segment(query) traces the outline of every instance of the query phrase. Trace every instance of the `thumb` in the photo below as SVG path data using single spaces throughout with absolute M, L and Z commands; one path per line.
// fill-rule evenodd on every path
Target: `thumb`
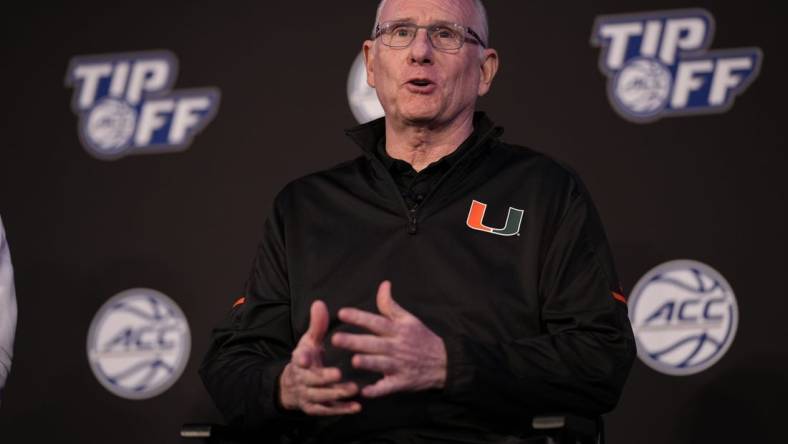
M 390 319 L 394 319 L 408 314 L 408 312 L 395 302 L 391 294 L 391 281 L 385 280 L 379 286 L 376 298 L 378 310 L 385 316 Z
M 329 317 L 326 305 L 322 300 L 315 300 L 311 306 L 310 313 L 310 322 L 306 335 L 314 344 L 319 346 L 322 343 L 328 328 L 329 322 Z

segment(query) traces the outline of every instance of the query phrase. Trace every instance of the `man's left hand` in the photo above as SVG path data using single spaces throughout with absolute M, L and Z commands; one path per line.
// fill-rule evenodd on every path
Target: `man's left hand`
M 391 282 L 383 281 L 379 286 L 376 299 L 380 315 L 352 308 L 341 308 L 338 314 L 340 321 L 368 329 L 372 334 L 335 333 L 332 337 L 332 345 L 356 352 L 352 359 L 352 365 L 356 368 L 382 373 L 384 377 L 372 385 L 362 388 L 362 396 L 373 398 L 397 392 L 443 388 L 446 377 L 447 354 L 443 340 L 426 326 L 416 317 L 397 304 L 391 296 Z

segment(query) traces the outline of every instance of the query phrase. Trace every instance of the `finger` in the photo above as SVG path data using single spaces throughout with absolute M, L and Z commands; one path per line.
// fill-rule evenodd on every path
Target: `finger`
M 386 340 L 376 335 L 341 333 L 337 333 L 332 336 L 332 344 L 335 346 L 358 352 L 374 354 L 383 354 L 391 348 Z
M 391 374 L 397 370 L 397 366 L 395 360 L 387 356 L 375 355 L 357 355 L 353 355 L 352 362 L 353 367 L 378 372 L 385 374 Z
M 326 332 L 329 324 L 329 317 L 327 308 L 324 302 L 320 300 L 315 300 L 312 304 L 310 310 L 310 320 L 309 327 L 305 335 L 310 339 L 314 345 L 318 345 L 322 344 Z
M 307 402 L 316 403 L 324 403 L 337 401 L 356 395 L 358 392 L 358 387 L 354 382 L 337 384 L 327 387 L 311 387 L 306 389 L 304 398 Z
M 361 405 L 357 402 L 339 402 L 328 404 L 306 403 L 302 408 L 302 410 L 309 415 L 320 416 L 351 414 L 357 413 L 361 411 Z
M 395 302 L 391 294 L 391 282 L 385 279 L 379 286 L 376 298 L 377 306 L 380 313 L 390 319 L 395 319 L 409 314 L 408 312 Z
M 300 370 L 297 376 L 299 382 L 309 386 L 322 386 L 335 383 L 340 381 L 342 377 L 341 371 L 338 368 L 332 367 L 330 368 L 312 368 L 305 370 Z
M 322 355 L 323 349 L 322 345 L 313 345 L 310 338 L 305 334 L 301 339 L 292 353 L 292 360 L 297 366 L 302 368 L 317 367 L 322 367 Z
M 394 330 L 390 320 L 382 316 L 353 308 L 341 308 L 338 314 L 340 320 L 347 323 L 359 326 L 379 335 L 388 335 Z
M 362 395 L 367 398 L 375 398 L 390 394 L 400 389 L 399 384 L 395 382 L 394 378 L 390 377 L 384 377 L 372 385 L 369 385 L 363 388 Z
M 312 359 L 311 360 L 312 353 L 310 353 L 303 347 L 298 346 L 293 352 L 291 361 L 295 363 L 296 366 L 302 368 L 306 368 L 310 367 Z

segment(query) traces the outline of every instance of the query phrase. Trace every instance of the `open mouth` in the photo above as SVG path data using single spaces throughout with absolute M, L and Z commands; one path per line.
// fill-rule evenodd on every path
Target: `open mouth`
M 416 78 L 409 80 L 406 84 L 408 92 L 409 90 L 411 93 L 422 94 L 429 94 L 433 93 L 436 89 L 437 85 L 432 81 L 428 79 L 422 78 Z

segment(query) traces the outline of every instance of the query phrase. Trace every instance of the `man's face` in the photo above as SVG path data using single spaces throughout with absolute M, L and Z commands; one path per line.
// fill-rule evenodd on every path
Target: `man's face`
M 494 50 L 489 49 L 483 50 L 480 45 L 466 41 L 460 49 L 452 51 L 437 50 L 431 45 L 426 29 L 419 29 L 413 42 L 408 47 L 399 49 L 385 46 L 379 39 L 365 41 L 364 50 L 367 63 L 368 83 L 377 90 L 377 94 L 388 119 L 400 124 L 440 126 L 451 122 L 464 113 L 472 113 L 477 97 L 488 91 L 497 66 L 497 56 Z M 381 11 L 380 22 L 401 21 L 422 25 L 428 25 L 440 22 L 454 23 L 470 27 L 477 33 L 481 31 L 473 0 L 388 0 Z

